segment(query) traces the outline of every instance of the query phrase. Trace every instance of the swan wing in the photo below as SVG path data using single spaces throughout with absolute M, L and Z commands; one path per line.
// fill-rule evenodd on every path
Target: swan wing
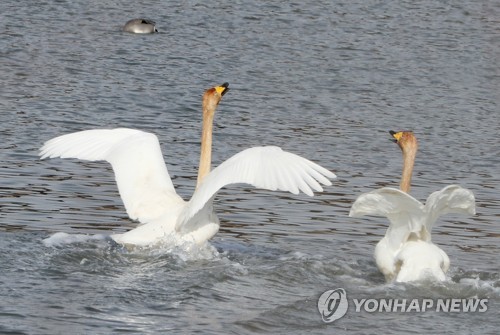
M 197 218 L 198 213 L 206 213 L 210 211 L 215 194 L 223 187 L 230 184 L 240 183 L 249 184 L 260 189 L 287 191 L 297 195 L 301 192 L 313 197 L 313 191 L 323 192 L 322 184 L 327 186 L 331 185 L 330 179 L 336 178 L 335 174 L 324 168 L 300 156 L 284 151 L 278 147 L 270 146 L 266 147 L 253 147 L 240 152 L 225 161 L 206 176 L 179 217 L 176 229 L 181 232 L 193 231 L 200 222 Z
M 449 185 L 438 191 L 432 193 L 427 199 L 425 206 L 425 210 L 427 214 L 426 227 L 427 231 L 430 233 L 433 225 L 439 216 L 450 213 L 464 214 L 468 214 L 472 215 L 475 214 L 475 198 L 473 192 L 458 185 Z
M 379 189 L 363 194 L 358 197 L 352 206 L 350 211 L 349 216 L 354 217 L 358 217 L 368 215 L 372 215 L 387 216 L 400 213 L 404 211 L 415 212 L 423 211 L 423 204 L 408 194 L 398 189 L 387 187 Z
M 350 211 L 349 216 L 354 217 L 358 217 L 368 215 L 384 216 L 389 219 L 390 224 L 385 236 L 392 248 L 396 249 L 407 240 L 410 233 L 420 231 L 422 227 L 425 214 L 423 210 L 423 204 L 408 194 L 398 189 L 386 187 L 360 195 L 353 204 Z
M 41 159 L 58 157 L 65 158 L 74 158 L 92 161 L 104 160 L 112 164 L 120 195 L 130 218 L 145 223 L 163 215 L 168 208 L 183 201 L 176 193 L 166 167 L 157 137 L 153 134 L 133 129 L 121 128 L 117 129 L 101 129 L 89 130 L 63 135 L 47 141 L 40 150 Z

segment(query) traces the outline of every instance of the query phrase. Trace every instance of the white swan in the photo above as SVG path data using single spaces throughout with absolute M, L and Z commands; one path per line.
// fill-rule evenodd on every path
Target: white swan
M 207 90 L 203 96 L 203 124 L 199 173 L 196 191 L 187 203 L 176 192 L 165 165 L 158 140 L 154 134 L 132 129 L 103 129 L 83 131 L 65 135 L 47 141 L 40 150 L 41 159 L 48 157 L 75 158 L 92 161 L 103 160 L 108 161 L 112 166 L 120 195 L 130 218 L 142 222 L 138 227 L 125 233 L 111 236 L 117 243 L 146 246 L 171 238 L 177 241 L 191 241 L 199 244 L 211 238 L 219 230 L 219 221 L 213 209 L 212 202 L 219 189 L 229 184 L 240 183 L 250 184 L 258 188 L 286 191 L 297 194 L 301 191 L 309 196 L 313 196 L 313 190 L 322 191 L 321 185 L 332 185 L 328 178 L 336 178 L 335 174 L 306 159 L 275 147 L 254 147 L 238 153 L 210 172 L 211 157 L 212 125 L 216 108 L 223 95 L 228 91 L 228 83 Z
M 440 248 L 431 242 L 432 227 L 439 216 L 450 213 L 475 214 L 475 200 L 472 192 L 457 185 L 450 185 L 431 194 L 424 205 L 408 194 L 415 157 L 418 146 L 417 141 L 412 132 L 390 132 L 403 152 L 404 162 L 400 190 L 388 187 L 363 194 L 357 198 L 350 211 L 350 217 L 356 217 L 367 215 L 376 215 L 385 216 L 389 219 L 390 224 L 385 235 L 375 248 L 375 257 L 377 265 L 388 281 L 406 282 L 430 278 L 442 281 L 446 279 L 446 275 L 450 262 L 446 253 Z
M 156 24 L 154 21 L 147 19 L 134 19 L 130 20 L 124 25 L 123 30 L 125 32 L 141 34 L 155 33 L 159 31 L 156 28 Z

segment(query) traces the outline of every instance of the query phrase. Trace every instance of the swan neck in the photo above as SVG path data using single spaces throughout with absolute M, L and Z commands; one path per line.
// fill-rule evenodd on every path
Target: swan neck
M 203 114 L 202 139 L 201 137 L 201 149 L 199 167 L 197 183 L 197 187 L 200 185 L 203 179 L 206 175 L 210 173 L 211 167 L 211 160 L 212 138 L 212 134 L 214 113 L 210 111 L 204 109 Z
M 404 192 L 409 193 L 411 184 L 412 173 L 413 171 L 416 154 L 416 148 L 411 148 L 411 149 L 403 151 L 403 168 L 401 181 L 400 185 L 400 189 Z

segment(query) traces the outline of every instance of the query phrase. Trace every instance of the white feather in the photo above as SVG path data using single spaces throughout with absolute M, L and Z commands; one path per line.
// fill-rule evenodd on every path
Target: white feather
M 159 143 L 157 137 L 153 134 L 131 129 L 101 129 L 97 130 L 90 130 L 64 135 L 47 141 L 41 149 L 41 159 L 49 157 L 74 158 L 93 161 L 104 160 L 112 165 L 115 175 L 115 179 L 123 202 L 130 218 L 145 223 L 149 222 L 165 214 L 169 207 L 178 205 L 184 201 L 176 193 L 164 162 Z
M 449 213 L 475 215 L 475 198 L 473 192 L 457 185 L 449 185 L 439 191 L 434 192 L 427 198 L 425 206 L 427 214 L 426 223 L 426 227 L 429 233 L 431 233 L 432 227 L 438 217 Z
M 354 217 L 366 215 L 378 215 L 385 216 L 391 221 L 385 235 L 375 248 L 375 257 L 378 267 L 388 280 L 404 281 L 419 280 L 429 275 L 438 280 L 444 280 L 446 272 L 449 266 L 449 258 L 443 250 L 431 242 L 431 232 L 433 224 L 440 215 L 451 213 L 464 213 L 475 214 L 475 200 L 472 192 L 457 185 L 450 185 L 430 195 L 425 205 L 406 193 L 393 188 L 384 188 L 363 194 L 354 202 L 349 215 Z
M 336 178 L 335 174 L 306 159 L 278 148 L 279 147 L 255 147 L 247 149 L 233 156 L 209 173 L 193 195 L 191 199 L 180 215 L 177 224 L 176 230 L 185 234 L 198 228 L 199 220 L 192 220 L 204 207 L 212 205 L 212 200 L 217 192 L 223 187 L 227 185 L 239 183 L 249 184 L 257 188 L 265 189 L 273 191 L 279 190 L 298 194 L 300 190 L 309 196 L 313 196 L 313 190 L 320 192 L 323 190 L 318 181 L 324 185 L 332 185 L 328 178 Z
M 208 174 L 187 203 L 177 195 L 165 165 L 157 137 L 153 134 L 131 129 L 90 130 L 64 135 L 48 141 L 41 149 L 41 159 L 49 157 L 74 158 L 86 160 L 106 160 L 112 165 L 120 194 L 128 214 L 133 219 L 137 219 L 144 224 L 128 232 L 111 236 L 119 243 L 141 245 L 148 245 L 156 243 L 161 240 L 174 238 L 202 243 L 212 237 L 219 229 L 219 221 L 212 208 L 212 202 L 218 190 L 227 185 L 237 183 L 249 184 L 259 188 L 286 191 L 297 194 L 301 191 L 312 197 L 314 191 L 323 191 L 321 185 L 331 185 L 329 178 L 336 178 L 333 173 L 306 159 L 291 153 L 286 152 L 277 147 L 256 147 L 245 150 L 235 155 Z

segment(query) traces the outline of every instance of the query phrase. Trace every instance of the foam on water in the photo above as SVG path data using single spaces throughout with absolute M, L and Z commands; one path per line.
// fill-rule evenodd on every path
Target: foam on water
M 99 234 L 95 235 L 83 234 L 70 234 L 63 232 L 58 232 L 43 240 L 42 241 L 45 247 L 60 247 L 65 245 L 79 243 L 83 243 L 91 241 L 108 241 L 112 239 L 108 236 Z
M 207 242 L 200 245 L 187 241 L 180 242 L 174 238 L 165 238 L 162 242 L 146 247 L 137 247 L 129 245 L 123 246 L 115 242 L 109 235 L 99 234 L 71 234 L 63 232 L 58 232 L 41 241 L 45 247 L 59 248 L 75 244 L 74 248 L 79 248 L 76 244 L 99 248 L 99 245 L 107 247 L 113 247 L 124 252 L 147 254 L 153 257 L 159 255 L 170 254 L 174 255 L 182 261 L 207 260 L 219 259 L 220 255 L 216 248 Z

